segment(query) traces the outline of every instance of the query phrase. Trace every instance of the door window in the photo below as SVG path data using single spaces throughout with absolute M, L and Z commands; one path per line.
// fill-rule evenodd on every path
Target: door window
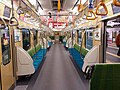
M 22 35 L 23 41 L 23 49 L 25 49 L 27 51 L 30 47 L 30 31 L 27 29 L 22 29 L 22 33 L 23 37 Z
M 93 46 L 93 30 L 87 30 L 86 33 L 86 48 L 90 50 Z
M 1 35 L 1 43 L 2 47 L 1 45 L 2 49 L 2 61 L 3 65 L 5 65 L 9 63 L 10 61 L 10 57 L 11 59 L 10 54 L 10 39 L 9 28 L 7 26 L 5 29 L 1 29 L 0 31 Z

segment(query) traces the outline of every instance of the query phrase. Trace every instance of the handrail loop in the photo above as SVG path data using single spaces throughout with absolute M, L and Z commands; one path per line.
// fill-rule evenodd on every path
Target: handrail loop
M 5 21 L 2 17 L 0 17 L 1 21 L 4 23 L 1 27 L 0 25 L 0 29 L 3 29 L 7 27 L 7 25 Z
M 105 6 L 104 0 L 101 0 L 99 4 L 97 5 L 96 10 L 96 15 L 99 15 L 104 16 L 108 14 L 108 10 L 106 4 Z M 101 13 L 100 14 L 99 9 L 102 5 L 105 11 L 105 13 Z
M 89 6 L 88 4 L 89 8 L 87 16 L 86 14 L 86 19 L 89 20 L 95 20 L 97 18 L 94 12 L 93 11 L 93 0 L 89 0 Z M 91 14 L 91 16 L 88 15 Z M 95 17 L 92 17 L 93 16 Z
M 11 0 L 12 10 L 12 17 L 10 18 L 9 25 L 12 26 L 18 26 L 19 25 L 18 21 L 14 16 L 14 9 L 13 4 L 13 0 Z M 16 23 L 13 23 L 14 20 Z
M 95 17 L 91 17 L 88 15 L 86 15 L 86 19 L 89 20 L 95 20 L 97 18 L 94 12 L 92 11 L 94 10 L 89 9 L 88 12 L 89 13 Z
M 80 4 L 78 6 L 78 12 L 80 12 L 84 10 L 84 6 L 81 4 L 81 0 L 80 0 Z
M 118 0 L 113 0 L 113 4 L 116 6 L 119 6 L 120 8 L 120 1 Z

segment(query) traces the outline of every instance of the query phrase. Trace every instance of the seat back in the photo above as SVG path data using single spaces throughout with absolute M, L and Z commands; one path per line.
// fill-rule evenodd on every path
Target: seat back
M 92 78 L 90 84 L 90 90 L 120 90 L 120 64 L 99 64 L 95 66 Z

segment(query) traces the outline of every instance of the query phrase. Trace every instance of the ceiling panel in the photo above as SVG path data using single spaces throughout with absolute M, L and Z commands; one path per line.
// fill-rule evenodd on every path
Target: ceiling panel
M 39 0 L 40 3 L 43 8 L 43 9 L 52 10 L 57 10 L 57 6 L 58 0 Z M 68 10 L 72 8 L 73 8 L 74 4 L 79 0 L 60 0 L 61 2 L 61 10 Z
M 72 9 L 74 5 L 78 0 L 65 0 L 63 7 L 63 10 L 67 10 Z
M 40 3 L 44 10 L 52 10 L 52 1 L 50 0 L 39 0 Z

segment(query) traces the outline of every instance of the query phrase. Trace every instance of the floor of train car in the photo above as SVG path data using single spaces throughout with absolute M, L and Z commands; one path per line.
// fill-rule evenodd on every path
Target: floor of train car
M 82 72 L 81 71 L 78 75 L 78 73 L 72 62 L 70 58 L 70 56 L 69 52 L 65 50 L 64 46 L 61 44 L 54 44 L 47 53 L 46 56 L 46 58 L 43 65 L 41 69 L 40 66 L 38 70 L 33 76 L 25 78 L 24 77 L 19 80 L 18 79 L 17 85 L 15 89 L 16 90 L 47 90 L 89 90 L 89 82 L 86 80 L 85 79 Z M 79 74 L 81 73 L 81 75 Z

